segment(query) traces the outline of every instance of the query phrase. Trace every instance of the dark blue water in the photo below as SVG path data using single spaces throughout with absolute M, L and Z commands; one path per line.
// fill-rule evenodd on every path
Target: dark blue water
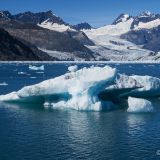
M 93 160 L 100 159 L 104 160 L 109 159 L 125 160 L 128 159 L 142 159 L 147 160 L 156 159 L 160 159 L 160 158 L 157 154 L 160 149 L 160 113 L 136 114 L 127 113 L 127 112 L 123 110 L 108 112 L 82 112 L 71 110 L 46 110 L 40 106 L 20 104 L 0 104 L 0 160 L 51 160 L 60 159 L 64 160 L 69 159 L 89 159 Z M 8 86 L 0 86 L 0 94 L 3 94 L 15 91 L 26 85 L 34 84 L 42 81 L 51 78 L 64 74 L 67 70 L 69 64 L 45 64 L 45 70 L 43 74 L 42 71 L 32 71 L 28 69 L 28 64 L 0 64 L 0 84 L 4 82 L 8 83 Z M 160 64 L 122 64 L 118 65 L 114 64 L 109 64 L 113 67 L 116 67 L 120 73 L 144 75 L 148 75 L 155 76 L 160 78 Z M 86 66 L 91 66 L 88 64 L 79 64 L 79 68 Z M 26 72 L 23 74 L 18 74 L 18 72 Z

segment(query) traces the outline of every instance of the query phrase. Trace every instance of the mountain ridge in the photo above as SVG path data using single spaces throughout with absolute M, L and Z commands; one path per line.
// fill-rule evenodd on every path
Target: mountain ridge
M 90 58 L 94 59 L 93 52 L 84 45 L 94 45 L 94 44 L 83 32 L 74 30 L 68 30 L 68 29 L 61 32 L 56 30 L 43 27 L 39 25 L 42 22 L 47 19 L 49 23 L 56 24 L 54 23 L 59 24 L 60 28 L 61 27 L 68 24 L 65 22 L 59 17 L 54 15 L 51 11 L 35 13 L 31 12 L 20 13 L 15 15 L 11 15 L 9 12 L 5 11 L 1 11 L 2 15 L 5 15 L 0 17 L 0 27 L 4 29 L 12 35 L 20 40 L 24 41 L 29 42 L 34 46 L 38 48 L 42 48 L 42 50 L 49 50 L 61 52 L 68 52 L 68 54 L 75 54 L 75 58 L 82 58 L 82 60 L 84 60 Z M 54 54 L 53 57 L 54 59 Z
M 136 16 L 134 16 L 124 13 L 120 14 L 113 22 L 111 25 L 107 25 L 99 28 L 94 28 L 86 22 L 77 24 L 78 25 L 72 25 L 66 22 L 61 18 L 57 16 L 50 10 L 50 11 L 34 13 L 30 11 L 13 15 L 8 11 L 0 11 L 0 27 L 6 30 L 12 36 L 23 42 L 30 47 L 40 49 L 45 54 L 53 57 L 53 59 L 60 60 L 127 60 L 150 60 L 159 59 L 160 45 L 160 14 L 156 14 L 149 12 L 143 12 Z

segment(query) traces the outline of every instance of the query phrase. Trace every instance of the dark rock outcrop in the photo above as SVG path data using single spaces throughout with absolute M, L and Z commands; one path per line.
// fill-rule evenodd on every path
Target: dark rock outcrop
M 83 29 L 87 30 L 91 30 L 93 27 L 89 24 L 85 22 L 83 23 L 81 23 L 73 26 L 74 29 L 79 30 L 83 30 Z
M 38 49 L 36 48 L 34 48 L 34 51 L 29 47 L 25 44 L 12 36 L 7 32 L 3 29 L 0 29 L 0 60 L 19 60 L 24 61 L 29 60 L 27 61 L 34 60 L 38 61 L 40 60 L 44 60 L 42 59 L 47 57 L 41 57 L 40 55 L 43 55 L 42 52 L 38 55 L 38 54 L 35 54 L 36 51 L 38 53 Z M 49 55 L 48 58 L 49 60 Z

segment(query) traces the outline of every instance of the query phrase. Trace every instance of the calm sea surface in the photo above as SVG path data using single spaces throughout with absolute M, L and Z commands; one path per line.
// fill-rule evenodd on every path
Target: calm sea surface
M 0 160 L 57 160 L 55 159 L 64 160 L 72 159 L 107 160 L 127 160 L 142 159 L 147 160 L 156 159 L 160 159 L 160 112 L 143 114 L 134 114 L 128 113 L 124 110 L 121 110 L 109 112 L 83 112 L 72 110 L 45 110 L 42 106 L 19 104 L 8 104 L 0 103 Z M 35 84 L 44 80 L 58 76 L 59 76 L 67 72 L 68 64 L 44 64 L 45 68 L 44 72 L 42 71 L 35 71 L 27 69 L 29 64 L 0 64 L 0 84 L 5 82 L 9 85 L 0 85 L 0 94 L 5 94 L 12 91 L 16 91 L 27 85 Z M 125 73 L 129 75 L 135 74 L 140 75 L 148 75 L 158 77 L 160 78 L 160 64 L 108 64 L 111 66 L 117 68 L 120 73 Z M 79 68 L 92 65 L 92 64 L 78 64 Z M 103 64 L 94 64 L 96 66 L 103 66 Z M 40 66 L 42 64 L 36 64 L 36 66 Z

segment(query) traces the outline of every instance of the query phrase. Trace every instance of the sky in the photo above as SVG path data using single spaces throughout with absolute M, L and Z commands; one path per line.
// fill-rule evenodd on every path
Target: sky
M 51 10 L 58 16 L 62 18 L 67 22 L 73 24 L 81 23 L 82 22 L 86 22 L 90 23 L 93 27 L 99 27 L 108 24 L 112 23 L 115 18 L 122 13 L 127 13 L 131 15 L 136 15 L 144 11 L 150 11 L 154 13 L 160 13 L 160 0 L 0 0 L 0 10 L 7 10 L 14 14 L 21 12 L 30 11 L 35 12 Z

